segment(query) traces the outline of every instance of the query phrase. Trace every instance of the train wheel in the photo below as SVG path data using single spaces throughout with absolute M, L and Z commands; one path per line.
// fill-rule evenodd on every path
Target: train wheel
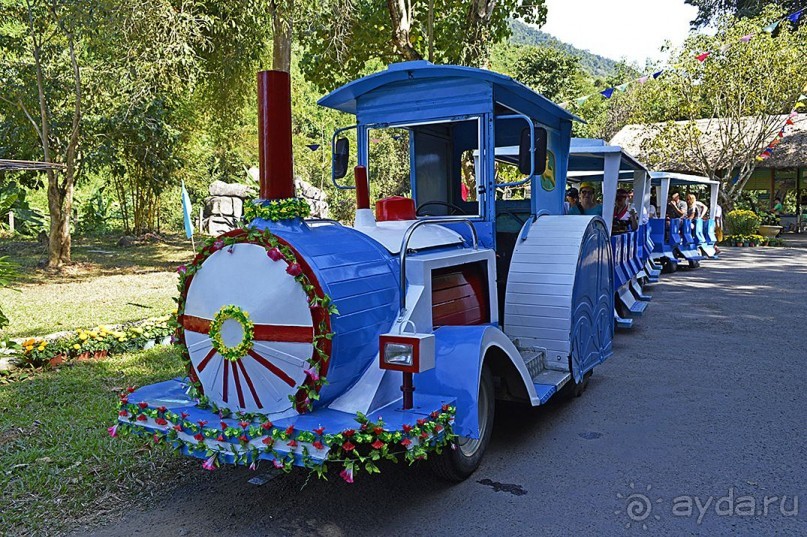
M 674 262 L 666 258 L 663 262 L 663 267 L 662 272 L 666 274 L 668 273 L 672 273 L 676 272 L 678 267 L 676 262 Z
M 463 437 L 456 439 L 453 445 L 438 456 L 429 457 L 433 471 L 440 477 L 447 480 L 457 482 L 463 481 L 475 471 L 480 464 L 490 440 L 492 432 L 495 407 L 494 388 L 492 375 L 485 365 L 482 371 L 478 401 L 479 438 L 475 439 Z

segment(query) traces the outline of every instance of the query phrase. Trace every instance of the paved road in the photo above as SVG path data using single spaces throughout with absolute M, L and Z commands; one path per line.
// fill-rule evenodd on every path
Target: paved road
M 257 487 L 246 483 L 251 474 L 241 469 L 221 471 L 154 501 L 142 510 L 131 510 L 109 526 L 78 534 L 109 535 L 321 535 L 325 536 L 448 535 L 807 535 L 807 503 L 805 361 L 807 357 L 807 249 L 726 249 L 722 260 L 703 263 L 702 269 L 669 275 L 653 288 L 653 303 L 634 330 L 617 335 L 614 356 L 596 371 L 583 398 L 529 410 L 499 406 L 490 450 L 477 473 L 462 484 L 451 486 L 432 477 L 427 468 L 383 467 L 381 477 L 361 477 L 351 486 L 337 480 L 305 483 L 305 475 L 284 476 Z

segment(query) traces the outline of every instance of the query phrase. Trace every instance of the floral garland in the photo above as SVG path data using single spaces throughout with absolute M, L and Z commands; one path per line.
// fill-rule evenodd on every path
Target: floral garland
M 299 198 L 288 198 L 284 199 L 265 201 L 257 203 L 249 203 L 244 206 L 244 219 L 248 223 L 256 219 L 261 219 L 275 222 L 282 220 L 296 218 L 304 218 L 309 216 L 311 212 L 310 207 L 306 200 Z
M 226 359 L 235 362 L 248 353 L 253 348 L 254 325 L 250 319 L 248 313 L 236 305 L 228 305 L 219 310 L 211 324 L 209 334 L 214 347 L 218 353 Z M 237 345 L 233 347 L 229 347 L 223 342 L 221 334 L 221 327 L 226 320 L 233 320 L 239 323 L 243 331 L 242 341 Z
M 182 357 L 186 364 L 190 381 L 190 396 L 200 399 L 200 407 L 231 413 L 228 409 L 218 407 L 203 395 L 202 385 L 196 376 L 185 341 L 184 328 L 178 320 L 184 314 L 187 289 L 194 274 L 199 270 L 206 259 L 219 250 L 225 250 L 232 254 L 234 245 L 240 243 L 249 243 L 263 246 L 269 258 L 274 261 L 284 260 L 287 264 L 286 272 L 292 276 L 302 287 L 307 296 L 309 307 L 312 311 L 312 317 L 321 319 L 315 325 L 313 340 L 314 351 L 311 358 L 307 360 L 308 367 L 304 371 L 306 375 L 305 379 L 297 388 L 296 394 L 288 396 L 298 412 L 303 413 L 312 410 L 314 401 L 318 400 L 321 387 L 327 382 L 324 373 L 327 369 L 330 344 L 334 334 L 330 329 L 326 314 L 338 314 L 338 310 L 328 295 L 318 294 L 316 286 L 309 280 L 296 256 L 295 251 L 268 230 L 250 228 L 233 230 L 221 236 L 208 238 L 193 261 L 186 265 L 181 265 L 177 270 L 179 276 L 178 287 L 179 292 L 177 312 L 177 318 L 174 322 L 175 335 L 174 342 L 182 347 Z
M 225 422 L 223 415 L 218 427 L 209 426 L 206 420 L 190 421 L 186 412 L 178 414 L 164 407 L 153 408 L 144 402 L 134 403 L 129 401 L 129 395 L 135 388 L 129 388 L 120 397 L 118 408 L 119 417 L 128 421 L 109 427 L 108 432 L 113 437 L 142 432 L 141 424 L 150 420 L 167 429 L 149 433 L 154 444 L 167 443 L 175 449 L 204 459 L 203 468 L 214 471 L 227 458 L 232 457 L 233 464 L 248 465 L 251 470 L 255 470 L 262 455 L 267 455 L 275 468 L 290 472 L 295 462 L 295 453 L 289 452 L 282 454 L 276 449 L 276 444 L 283 441 L 290 450 L 298 449 L 299 464 L 322 478 L 326 478 L 327 463 L 342 464 L 340 477 L 352 484 L 354 472 L 363 470 L 370 474 L 380 472 L 376 463 L 384 459 L 398 462 L 401 458 L 411 464 L 427 458 L 430 453 L 438 454 L 457 437 L 452 431 L 456 407 L 445 404 L 426 418 L 418 419 L 415 424 L 404 424 L 401 430 L 389 431 L 380 417 L 377 421 L 371 421 L 363 413 L 356 413 L 357 427 L 327 435 L 323 426 L 310 431 L 296 430 L 293 425 L 286 428 L 276 427 L 265 415 L 237 413 L 232 423 Z M 317 451 L 329 449 L 324 459 L 311 456 L 309 446 Z M 193 437 L 192 441 L 181 438 L 180 433 Z M 260 438 L 261 448 L 250 442 Z M 228 443 L 229 450 L 217 443 Z

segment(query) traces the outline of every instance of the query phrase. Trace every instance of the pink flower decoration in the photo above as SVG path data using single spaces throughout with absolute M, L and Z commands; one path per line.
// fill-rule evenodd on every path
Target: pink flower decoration
M 187 272 L 187 268 L 184 264 L 182 265 L 181 265 L 176 269 L 179 274 L 184 274 Z
M 274 467 L 278 469 L 282 469 L 284 467 L 283 463 L 276 459 L 272 461 L 274 462 L 273 463 Z
M 219 240 L 213 243 L 212 247 L 213 251 L 222 249 L 224 245 L 224 242 Z
M 214 471 L 216 468 L 216 463 L 217 455 L 214 454 L 206 460 L 203 464 L 203 468 L 206 470 L 210 471 Z
M 257 469 L 257 465 L 255 461 L 253 461 L 249 466 L 249 470 L 254 471 Z
M 117 424 L 113 426 L 108 428 L 108 432 L 110 436 L 114 438 L 117 437 L 117 429 L 118 425 Z
M 304 373 L 309 377 L 310 377 L 312 381 L 317 382 L 320 378 L 319 373 L 314 369 L 316 368 L 310 367 L 312 368 L 304 369 Z
M 298 276 L 298 275 L 302 274 L 302 269 L 298 263 L 292 263 L 286 268 L 286 272 L 294 277 Z
M 352 483 L 354 482 L 353 475 L 353 468 L 351 467 L 346 467 L 339 475 L 348 483 Z
M 284 259 L 284 255 L 282 253 L 279 249 L 275 247 L 276 248 L 272 248 L 267 251 L 267 256 L 273 260 L 274 261 L 279 261 L 283 259 Z

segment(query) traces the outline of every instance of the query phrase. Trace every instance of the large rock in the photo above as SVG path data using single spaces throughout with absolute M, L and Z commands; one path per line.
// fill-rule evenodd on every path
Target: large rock
M 205 212 L 208 215 L 212 215 L 233 216 L 233 199 L 241 199 L 225 196 L 212 196 L 214 197 L 207 198 Z
M 251 198 L 257 196 L 257 191 L 248 185 L 237 183 L 225 183 L 221 181 L 214 181 L 209 187 L 209 192 L 211 196 L 231 196 L 243 199 Z

